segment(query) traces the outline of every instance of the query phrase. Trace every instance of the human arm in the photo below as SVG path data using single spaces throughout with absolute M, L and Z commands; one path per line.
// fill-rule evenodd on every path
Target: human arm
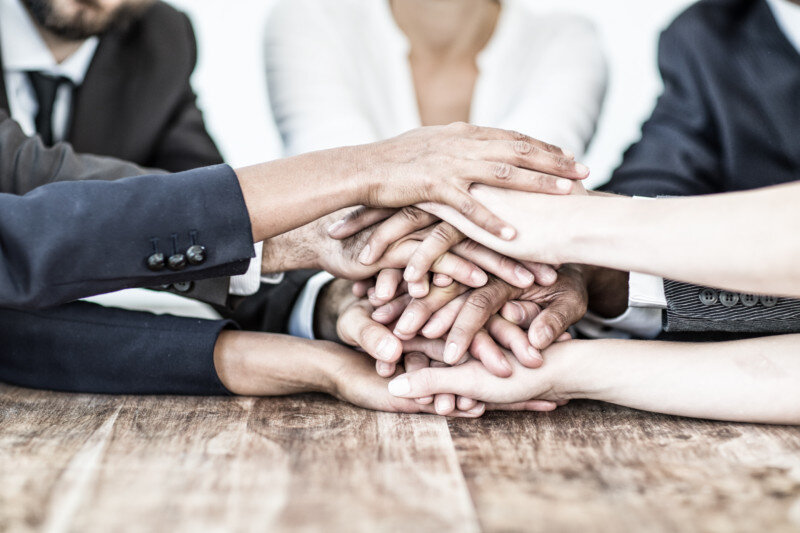
M 538 370 L 525 369 L 510 356 L 509 361 L 517 366 L 511 378 L 496 378 L 476 361 L 445 369 L 425 369 L 398 377 L 390 385 L 390 391 L 400 397 L 411 398 L 446 392 L 465 395 L 486 402 L 514 402 L 537 398 L 555 401 L 584 398 L 603 401 L 640 409 L 676 415 L 736 421 L 787 424 L 800 424 L 800 389 L 796 386 L 800 375 L 800 360 L 796 356 L 800 335 L 787 335 L 721 343 L 701 343 L 697 344 L 615 340 L 573 341 L 554 344 L 545 354 L 546 364 Z

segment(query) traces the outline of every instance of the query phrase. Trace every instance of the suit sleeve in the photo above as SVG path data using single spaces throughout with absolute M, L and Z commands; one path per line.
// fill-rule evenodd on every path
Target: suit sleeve
M 118 394 L 182 394 L 205 395 L 228 394 L 218 377 L 213 362 L 214 347 L 219 333 L 224 329 L 237 327 L 234 322 L 223 320 L 201 320 L 108 308 L 85 302 L 75 302 L 46 310 L 22 310 L 0 309 L 0 346 L 0 380 L 22 386 L 63 391 Z
M 208 133 L 202 114 L 197 105 L 197 98 L 190 83 L 190 78 L 194 70 L 197 58 L 197 48 L 195 36 L 190 21 L 185 15 L 181 15 L 187 46 L 190 52 L 185 65 L 186 75 L 182 77 L 183 86 L 180 98 L 175 108 L 169 124 L 161 134 L 162 136 L 156 147 L 152 165 L 158 168 L 176 171 L 223 163 L 223 159 L 216 145 Z
M 249 217 L 236 176 L 230 167 L 221 165 L 168 176 L 138 176 L 111 182 L 92 181 L 51 183 L 22 196 L 0 193 L 0 306 L 18 308 L 43 308 L 89 296 L 127 288 L 151 286 L 240 274 L 245 271 L 254 252 Z M 188 265 L 180 271 L 149 271 L 146 259 L 155 252 L 171 255 L 185 252 L 194 241 L 206 248 L 206 260 L 198 265 Z M 0 160 L 0 170 L 5 171 L 8 163 Z
M 659 66 L 664 85 L 664 89 L 651 116 L 643 126 L 641 139 L 626 151 L 621 165 L 602 189 L 620 194 L 646 196 L 677 196 L 707 194 L 721 191 L 719 180 L 720 157 L 717 131 L 713 114 L 713 106 L 704 92 L 704 70 L 696 53 L 697 46 L 691 46 L 690 35 L 694 32 L 692 19 L 680 18 L 662 34 L 659 46 Z

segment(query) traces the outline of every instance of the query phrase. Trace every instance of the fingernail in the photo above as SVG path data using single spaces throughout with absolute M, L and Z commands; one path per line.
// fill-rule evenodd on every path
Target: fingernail
M 501 236 L 504 240 L 508 240 L 508 241 L 512 240 L 515 236 L 515 230 L 512 228 L 507 226 L 501 229 Z
M 524 283 L 529 284 L 533 283 L 534 279 L 534 275 L 529 271 L 521 266 L 522 265 L 517 265 L 514 271 L 517 278 Z
M 444 362 L 449 364 L 453 364 L 457 361 L 458 355 L 458 346 L 454 343 L 449 343 L 446 347 L 443 356 Z
M 381 374 L 388 374 L 391 369 L 392 371 L 392 365 L 386 362 L 380 361 L 378 361 L 376 367 L 380 375 Z
M 573 184 L 572 180 L 562 179 L 556 180 L 556 185 L 557 189 L 561 192 L 569 192 L 572 190 Z
M 380 342 L 377 348 L 377 355 L 381 358 L 385 360 L 390 360 L 394 357 L 396 350 L 397 345 L 394 337 L 389 336 L 385 336 Z
M 542 361 L 544 359 L 543 358 L 539 352 L 539 351 L 530 346 L 527 348 L 527 352 L 530 357 L 534 359 Z
M 448 286 L 450 283 L 450 278 L 442 274 L 435 274 L 433 280 L 434 285 L 441 287 Z
M 373 317 L 376 316 L 384 316 L 388 315 L 389 311 L 390 310 L 386 307 L 380 307 L 377 309 L 372 313 Z
M 333 234 L 339 228 L 344 225 L 345 221 L 346 220 L 342 219 L 330 225 L 327 231 L 328 231 L 329 234 Z
M 404 279 L 407 281 L 415 280 L 417 277 L 417 272 L 416 268 L 412 266 L 408 266 L 405 271 L 404 274 Z
M 519 303 L 515 302 L 510 302 L 512 309 L 514 310 L 512 320 L 513 322 L 518 323 L 522 322 L 524 315 L 524 309 Z
M 412 326 L 415 316 L 413 312 L 409 312 L 403 314 L 396 327 L 396 330 L 405 333 L 409 333 Z
M 410 393 L 411 389 L 410 383 L 408 379 L 405 375 L 401 375 L 391 381 L 388 385 L 388 389 L 390 393 L 394 396 L 404 396 Z
M 484 412 L 485 408 L 485 404 L 480 404 L 467 411 L 469 414 L 478 415 L 482 414 Z
M 513 369 L 510 363 L 504 358 L 500 360 L 501 367 L 510 372 L 513 372 Z
M 537 328 L 536 332 L 536 336 L 540 344 L 545 344 L 549 342 L 553 335 L 553 330 L 548 326 Z
M 381 286 L 380 288 L 376 289 L 376 296 L 381 299 L 386 299 L 388 298 L 390 293 L 389 288 L 385 286 Z
M 427 295 L 427 292 L 424 284 L 417 283 L 413 283 L 408 285 L 408 291 L 411 296 L 415 298 L 421 298 Z
M 488 277 L 483 271 L 479 270 L 473 270 L 470 275 L 470 279 L 473 284 L 477 286 L 481 286 L 485 285 L 488 281 Z
M 423 335 L 427 336 L 432 334 L 436 331 L 441 327 L 441 322 L 438 318 L 434 318 L 429 321 L 422 330 Z
M 575 166 L 576 171 L 580 174 L 585 176 L 589 174 L 589 168 L 583 164 L 579 163 L 578 162 Z
M 369 261 L 371 253 L 371 249 L 370 245 L 366 245 L 364 249 L 362 251 L 359 256 L 359 262 L 363 264 L 369 264 Z

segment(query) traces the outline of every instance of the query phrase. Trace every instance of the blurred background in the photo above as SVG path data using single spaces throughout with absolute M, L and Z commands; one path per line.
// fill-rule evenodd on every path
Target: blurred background
M 274 0 L 169 0 L 172 4 L 187 13 L 194 23 L 199 45 L 199 63 L 193 81 L 210 131 L 228 161 L 236 167 L 278 157 L 281 153 L 280 140 L 270 115 L 263 62 L 263 34 L 267 15 L 274 4 Z M 656 63 L 657 36 L 675 16 L 693 2 L 689 0 L 662 0 L 655 2 L 631 0 L 526 0 L 534 10 L 579 13 L 593 21 L 600 33 L 608 60 L 610 77 L 605 106 L 597 134 L 584 161 L 592 168 L 592 175 L 587 185 L 594 187 L 606 181 L 627 147 L 638 138 L 640 125 L 647 117 L 661 89 Z

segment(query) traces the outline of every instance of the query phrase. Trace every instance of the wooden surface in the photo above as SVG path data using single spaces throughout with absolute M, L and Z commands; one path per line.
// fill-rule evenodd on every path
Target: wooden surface
M 40 392 L 0 385 L 0 531 L 97 532 L 142 531 L 323 531 L 327 532 L 558 531 L 656 532 L 667 531 L 800 531 L 800 428 L 718 423 L 649 414 L 591 402 L 577 402 L 550 414 L 491 414 L 477 421 L 378 413 L 358 409 L 318 395 L 271 399 L 94 396 Z

